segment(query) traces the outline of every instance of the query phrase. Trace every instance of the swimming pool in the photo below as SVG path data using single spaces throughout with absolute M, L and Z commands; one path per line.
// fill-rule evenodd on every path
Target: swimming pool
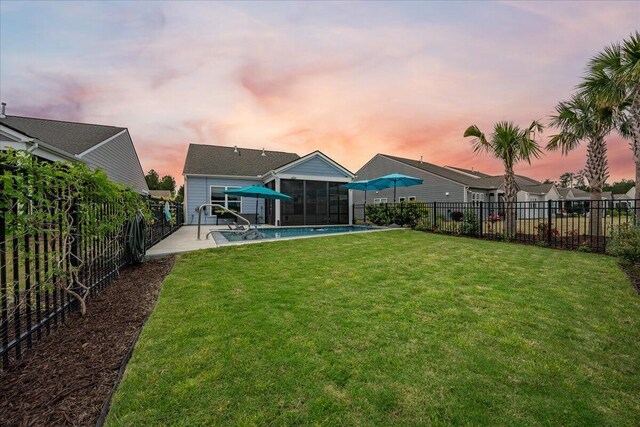
M 368 231 L 374 229 L 374 227 L 366 226 L 311 226 L 309 227 L 289 227 L 267 228 L 258 228 L 259 232 L 264 235 L 264 239 L 275 239 L 293 237 L 333 234 L 357 232 Z M 229 242 L 241 241 L 245 240 L 242 232 L 232 231 L 220 231 L 219 233 L 226 238 Z

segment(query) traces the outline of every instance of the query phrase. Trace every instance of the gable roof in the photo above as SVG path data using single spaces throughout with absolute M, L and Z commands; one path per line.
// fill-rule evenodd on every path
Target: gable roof
M 320 151 L 316 150 L 293 161 L 283 165 L 272 171 L 276 173 L 284 172 L 291 168 L 308 160 L 314 157 L 318 157 L 322 159 L 330 165 L 339 170 L 346 176 L 354 177 L 354 174 L 346 168 L 335 161 Z
M 491 175 L 480 172 L 481 171 L 471 170 L 454 166 L 445 166 L 445 168 L 449 168 L 454 169 L 459 171 L 477 176 L 482 178 L 483 177 L 490 177 Z
M 504 181 L 503 175 L 492 176 L 477 172 L 449 166 L 445 167 L 438 166 L 427 162 L 403 158 L 384 154 L 380 155 L 408 165 L 462 184 L 469 187 L 479 189 L 496 189 L 502 186 Z M 541 183 L 533 179 L 520 175 L 516 175 L 516 183 L 519 187 L 533 185 L 540 185 Z M 479 177 L 474 177 L 469 175 L 476 175 Z
M 210 145 L 198 144 L 190 144 L 184 165 L 183 174 L 206 175 L 243 176 L 260 176 L 300 158 L 298 154 L 276 151 L 264 150 L 264 157 L 263 150 Z
M 111 126 L 61 121 L 56 120 L 35 118 L 16 116 L 7 116 L 0 119 L 0 124 L 29 137 L 37 139 L 72 155 L 78 155 L 98 144 L 126 130 L 126 128 Z
M 532 194 L 547 194 L 554 187 L 554 183 L 550 183 L 546 184 L 530 185 L 525 185 L 521 187 L 521 190 L 525 191 Z

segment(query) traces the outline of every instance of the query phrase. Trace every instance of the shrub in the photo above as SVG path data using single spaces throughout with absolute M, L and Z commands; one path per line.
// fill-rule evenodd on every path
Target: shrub
M 629 264 L 633 264 L 640 263 L 640 226 L 635 226 L 623 226 L 613 231 L 613 237 L 607 248 L 607 252 L 612 255 L 617 256 L 622 261 Z
M 536 227 L 534 227 L 537 231 L 537 235 L 539 239 L 546 239 L 548 235 L 549 229 L 550 226 L 551 228 L 551 236 L 554 237 L 558 237 L 560 236 L 560 232 L 554 227 L 548 223 L 544 222 L 539 223 Z
M 461 227 L 461 233 L 465 235 L 474 236 L 479 235 L 481 224 L 475 212 L 471 210 L 468 210 L 464 212 L 463 218 L 464 220 Z
M 455 211 L 451 213 L 451 219 L 454 221 L 459 222 L 463 220 L 464 216 L 463 212 L 457 211 Z
M 423 223 L 430 218 L 430 209 L 425 208 L 423 203 L 410 202 L 409 203 L 391 204 L 367 205 L 366 210 L 367 219 L 376 225 L 385 226 L 392 224 L 407 225 L 414 227 L 418 224 Z

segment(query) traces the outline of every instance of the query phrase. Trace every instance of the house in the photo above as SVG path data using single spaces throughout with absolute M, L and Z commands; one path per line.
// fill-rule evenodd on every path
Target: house
M 194 144 L 190 144 L 183 171 L 185 190 L 184 207 L 186 224 L 198 223 L 198 208 L 204 204 L 217 204 L 240 214 L 254 223 L 263 223 L 275 225 L 302 225 L 347 224 L 351 222 L 350 193 L 343 185 L 353 180 L 354 174 L 321 152 L 315 151 L 302 157 L 294 153 L 234 147 Z M 244 186 L 261 185 L 291 196 L 293 201 L 257 200 L 257 212 L 255 198 L 226 195 L 223 191 Z M 201 223 L 214 224 L 226 219 L 224 211 L 209 206 L 202 212 Z
M 504 199 L 504 179 L 503 175 L 494 176 L 477 171 L 451 166 L 440 166 L 423 161 L 403 158 L 384 154 L 377 154 L 362 167 L 356 174 L 358 180 L 370 179 L 392 173 L 399 173 L 423 179 L 423 184 L 410 187 L 403 187 L 397 188 L 398 202 L 409 201 L 458 203 L 463 202 L 497 202 L 502 203 Z M 560 196 L 554 184 L 543 184 L 534 179 L 523 176 L 516 175 L 517 201 L 528 202 L 543 202 L 548 200 L 559 200 Z M 393 202 L 393 189 L 367 192 L 367 203 L 378 203 Z M 354 192 L 353 200 L 355 204 L 364 204 L 364 192 Z M 527 215 L 545 215 L 546 209 L 542 203 L 538 211 L 530 210 Z M 488 204 L 487 215 L 493 214 L 492 210 L 496 205 Z
M 165 199 L 169 200 L 175 198 L 170 190 L 149 190 L 149 196 L 153 197 L 154 198 Z
M 92 169 L 102 169 L 112 181 L 125 185 L 142 194 L 148 194 L 148 189 L 142 168 L 129 132 L 126 128 L 37 118 L 5 115 L 3 103 L 0 115 L 0 150 L 11 148 L 27 151 L 40 158 L 50 161 L 81 161 Z

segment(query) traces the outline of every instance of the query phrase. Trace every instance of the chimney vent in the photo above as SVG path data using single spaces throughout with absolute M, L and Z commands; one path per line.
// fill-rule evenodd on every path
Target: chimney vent
M 422 165 L 423 161 L 423 157 L 421 154 L 420 158 L 420 162 Z
M 239 152 L 237 146 L 234 146 L 234 153 L 238 153 Z
M 2 102 L 0 108 L 0 118 L 5 118 L 6 116 L 6 103 L 4 102 Z
M 261 156 L 265 157 L 266 155 L 264 147 L 262 150 Z

